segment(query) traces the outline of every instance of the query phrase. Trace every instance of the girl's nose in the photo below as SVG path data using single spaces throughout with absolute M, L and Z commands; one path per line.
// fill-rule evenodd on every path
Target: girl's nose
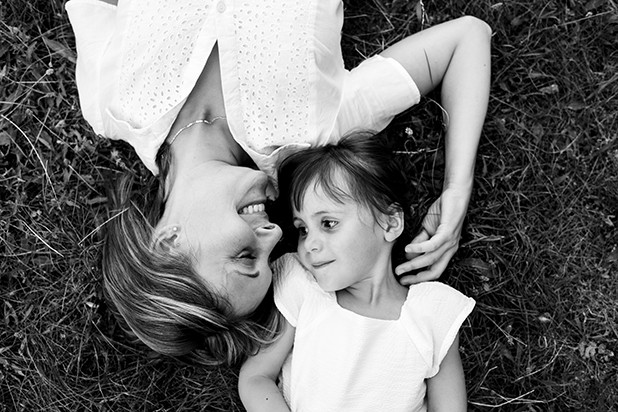
M 315 236 L 310 234 L 308 234 L 306 239 L 305 240 L 305 248 L 310 252 L 315 252 L 319 251 L 320 247 L 320 243 L 319 239 Z

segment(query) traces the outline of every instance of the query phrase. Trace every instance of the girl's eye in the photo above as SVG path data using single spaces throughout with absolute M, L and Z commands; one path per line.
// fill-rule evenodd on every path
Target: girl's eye
M 333 229 L 337 226 L 339 222 L 334 220 L 323 220 L 322 222 L 322 226 L 327 229 Z
M 308 232 L 306 227 L 300 226 L 296 228 L 298 232 L 298 233 L 301 238 L 306 236 Z

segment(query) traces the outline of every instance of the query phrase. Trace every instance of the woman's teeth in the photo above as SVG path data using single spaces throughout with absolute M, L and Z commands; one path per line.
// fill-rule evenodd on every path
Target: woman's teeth
M 240 214 L 251 214 L 255 213 L 264 212 L 265 210 L 265 204 L 261 203 L 259 204 L 250 205 L 241 209 Z

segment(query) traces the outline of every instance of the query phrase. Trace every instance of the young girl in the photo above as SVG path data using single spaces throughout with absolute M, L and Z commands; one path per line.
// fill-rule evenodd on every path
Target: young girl
M 466 410 L 465 382 L 458 350 L 458 329 L 474 307 L 474 300 L 443 284 L 431 281 L 404 288 L 392 273 L 392 251 L 404 231 L 404 212 L 409 210 L 408 186 L 404 175 L 391 159 L 392 155 L 375 137 L 364 135 L 344 139 L 339 145 L 316 148 L 293 155 L 284 162 L 280 170 L 281 198 L 289 203 L 298 237 L 297 255 L 285 255 L 277 263 L 281 278 L 275 282 L 275 301 L 286 322 L 278 341 L 248 359 L 241 368 L 239 384 L 240 397 L 248 411 L 290 410 L 275 383 L 292 345 L 294 349 L 289 380 L 289 407 L 294 411 L 419 411 L 432 410 L 453 411 Z

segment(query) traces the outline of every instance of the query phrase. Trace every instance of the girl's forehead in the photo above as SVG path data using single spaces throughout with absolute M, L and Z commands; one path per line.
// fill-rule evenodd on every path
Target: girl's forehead
M 307 201 L 316 200 L 326 202 L 331 202 L 340 205 L 365 203 L 354 197 L 352 188 L 353 185 L 348 174 L 339 168 L 333 166 L 317 172 L 307 180 L 299 182 L 301 184 L 291 191 L 291 196 L 290 200 L 294 209 L 299 212 L 304 211 Z
M 357 203 L 351 194 L 351 192 L 348 181 L 338 172 L 338 176 L 332 175 L 330 179 L 321 181 L 316 178 L 307 187 L 302 198 L 303 201 L 309 196 L 322 198 L 337 203 Z
M 345 209 L 349 211 L 352 207 L 356 213 L 372 212 L 372 208 L 365 202 L 353 196 L 345 185 L 325 187 L 322 183 L 316 182 L 316 185 L 312 184 L 307 187 L 302 196 L 298 205 L 294 205 L 294 209 L 295 213 L 300 212 L 306 212 L 308 208 L 315 209 L 322 209 L 327 208 L 338 209 Z

